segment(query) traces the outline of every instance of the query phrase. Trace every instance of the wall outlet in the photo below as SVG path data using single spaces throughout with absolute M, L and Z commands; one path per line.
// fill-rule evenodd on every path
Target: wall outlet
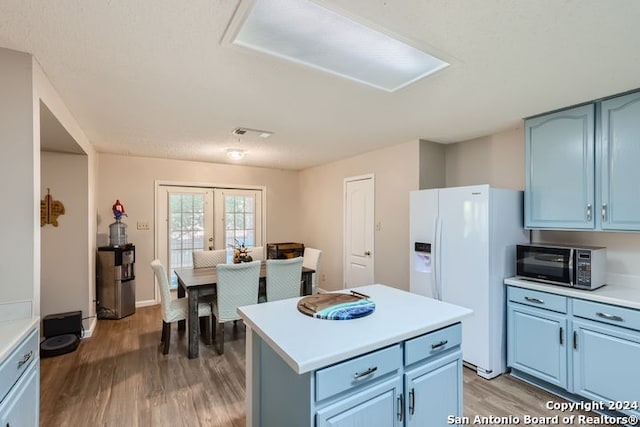
M 147 221 L 137 221 L 137 230 L 149 230 L 149 222 Z

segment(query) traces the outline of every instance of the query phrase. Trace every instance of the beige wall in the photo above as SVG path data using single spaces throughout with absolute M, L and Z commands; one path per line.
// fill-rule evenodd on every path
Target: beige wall
M 89 315 L 88 307 L 90 284 L 87 280 L 89 265 L 82 261 L 87 259 L 86 246 L 81 242 L 86 242 L 88 238 L 87 220 L 89 216 L 87 200 L 88 183 L 87 176 L 87 156 L 83 155 L 41 152 L 41 200 L 45 197 L 49 187 L 53 199 L 61 201 L 65 207 L 65 213 L 58 218 L 58 226 L 44 225 L 41 229 L 41 316 L 82 309 L 85 317 Z
M 34 58 L 29 54 L 0 48 L 0 124 L 0 138 L 3 154 L 0 160 L 0 180 L 5 183 L 0 194 L 4 203 L 8 206 L 7 219 L 0 228 L 4 242 L 10 242 L 0 247 L 0 255 L 3 261 L 1 273 L 3 278 L 0 295 L 0 302 L 3 306 L 0 318 L 7 318 L 6 313 L 11 311 L 10 304 L 14 306 L 29 307 L 28 311 L 21 310 L 12 312 L 20 317 L 40 314 L 41 268 L 40 191 L 41 186 L 40 133 L 40 114 L 41 102 L 45 104 L 67 131 L 87 153 L 85 171 L 82 177 L 86 185 L 84 192 L 84 214 L 78 219 L 86 231 L 84 239 L 76 242 L 84 250 L 76 261 L 78 265 L 78 274 L 84 276 L 82 294 L 82 309 L 85 315 L 93 315 L 92 293 L 93 261 L 90 255 L 93 251 L 95 230 L 92 226 L 92 194 L 95 181 L 93 165 L 93 148 Z
M 156 257 L 155 238 L 155 180 L 208 185 L 239 185 L 266 186 L 266 200 L 267 242 L 277 242 L 298 241 L 302 238 L 300 230 L 300 192 L 298 184 L 298 172 L 262 168 L 165 159 L 133 157 L 108 154 L 99 154 L 98 193 L 98 233 L 108 235 L 108 225 L 114 221 L 111 208 L 117 198 L 124 205 L 128 216 L 123 220 L 128 226 L 128 240 L 136 246 L 136 300 L 140 303 L 150 303 L 155 298 L 154 287 L 154 277 L 149 264 Z M 146 221 L 151 225 L 150 230 L 142 231 L 136 229 L 137 221 Z M 103 244 L 109 243 L 101 239 Z
M 524 132 L 521 128 L 462 143 L 446 145 L 447 187 L 465 185 L 488 183 L 496 187 L 524 189 Z M 607 259 L 608 281 L 640 287 L 640 233 L 578 232 L 532 231 L 532 241 L 539 242 L 578 244 L 607 247 Z
M 33 136 L 34 116 L 31 55 L 0 48 L 0 141 L 2 148 L 0 159 L 0 181 L 2 185 L 0 194 L 4 208 L 4 217 L 0 227 L 0 233 L 3 243 L 0 247 L 0 275 L 2 279 L 0 286 L 0 303 L 10 303 L 24 301 L 29 316 L 38 309 L 31 307 L 31 302 L 34 298 L 35 286 L 39 272 L 38 255 L 35 251 L 35 242 L 40 239 L 35 226 L 39 205 L 36 192 L 39 188 L 38 153 Z
M 419 189 L 429 189 L 446 187 L 446 172 L 445 168 L 446 164 L 446 147 L 445 145 L 423 140 L 419 140 Z
M 303 227 L 302 234 L 305 245 L 323 250 L 319 287 L 326 290 L 343 289 L 343 238 L 344 178 L 373 173 L 375 178 L 375 222 L 380 225 L 375 232 L 375 266 L 374 281 L 405 290 L 409 289 L 408 241 L 409 237 L 409 191 L 418 189 L 419 181 L 419 141 L 412 141 L 403 144 L 371 152 L 325 165 L 300 171 L 301 215 Z
M 83 322 L 86 335 L 91 335 L 96 323 L 95 314 L 95 232 L 96 228 L 95 211 L 95 192 L 96 182 L 95 151 L 84 133 L 53 86 L 52 86 L 36 60 L 32 58 L 33 64 L 33 79 L 34 95 L 33 100 L 34 118 L 34 139 L 37 149 L 37 166 L 34 176 L 36 180 L 36 189 L 35 196 L 39 212 L 40 188 L 40 103 L 42 102 L 51 112 L 73 140 L 73 143 L 85 153 L 82 167 L 78 166 L 74 169 L 74 179 L 82 181 L 77 188 L 82 193 L 74 194 L 74 200 L 78 201 L 78 208 L 86 214 L 78 218 L 77 231 L 78 241 L 74 242 L 79 248 L 84 247 L 75 261 L 78 267 L 78 277 L 77 286 L 68 297 L 78 304 L 74 309 L 81 310 L 85 319 Z M 42 290 L 40 269 L 41 261 L 41 249 L 40 223 L 37 219 L 33 225 L 37 230 L 37 238 L 35 244 L 35 251 L 38 258 L 37 262 L 35 300 L 38 312 L 40 311 L 40 304 L 43 299 L 41 295 Z
M 467 185 L 486 184 L 501 188 L 524 190 L 524 152 L 523 127 L 511 130 L 481 138 L 454 144 L 446 145 L 446 186 L 450 187 Z

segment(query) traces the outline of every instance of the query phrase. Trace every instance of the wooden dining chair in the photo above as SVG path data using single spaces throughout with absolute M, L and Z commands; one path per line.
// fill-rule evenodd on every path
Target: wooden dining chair
M 301 257 L 286 259 L 271 259 L 266 261 L 266 298 L 268 302 L 296 297 L 300 296 L 300 288 L 303 258 Z
M 219 355 L 224 353 L 224 322 L 240 320 L 240 316 L 237 313 L 237 308 L 242 306 L 256 304 L 258 300 L 259 281 L 261 261 L 251 261 L 253 262 L 234 264 L 219 264 L 217 267 L 217 297 L 213 303 L 214 327 L 213 334 Z
M 188 316 L 188 298 L 172 299 L 170 291 L 170 287 L 165 269 L 159 260 L 155 259 L 151 264 L 160 289 L 161 308 L 163 323 L 161 341 L 164 345 L 163 350 L 163 354 L 168 354 L 170 344 L 171 328 L 172 323 L 182 320 L 187 320 Z M 206 318 L 205 327 L 203 333 L 205 334 L 207 342 L 210 342 L 211 332 L 211 322 L 212 308 L 210 303 L 198 302 L 198 316 L 202 318 Z
M 319 270 L 322 251 L 320 250 L 308 247 L 305 247 L 304 251 L 303 262 L 303 267 L 309 268 L 315 270 L 312 274 L 312 285 L 311 294 L 315 294 L 318 292 L 319 274 Z

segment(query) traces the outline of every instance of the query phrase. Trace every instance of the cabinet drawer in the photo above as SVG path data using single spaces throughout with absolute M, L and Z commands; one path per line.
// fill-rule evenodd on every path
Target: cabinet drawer
M 0 365 L 0 401 L 2 401 L 8 392 L 24 372 L 38 356 L 39 337 L 36 329 L 29 334 L 18 346 Z
M 544 292 L 509 286 L 508 291 L 508 299 L 511 301 L 536 307 L 542 308 L 562 313 L 567 313 L 567 297 Z
M 584 300 L 575 299 L 573 303 L 574 316 L 606 323 L 635 330 L 640 330 L 640 311 L 628 308 Z
M 446 350 L 453 348 L 461 345 L 461 324 L 458 324 L 441 329 L 407 341 L 406 340 L 404 358 L 405 365 L 409 365 L 424 359 L 440 354 Z
M 377 379 L 402 367 L 402 350 L 400 344 L 367 354 L 333 366 L 319 370 L 315 373 L 316 387 L 316 402 L 354 387 L 358 387 L 364 384 L 368 384 Z

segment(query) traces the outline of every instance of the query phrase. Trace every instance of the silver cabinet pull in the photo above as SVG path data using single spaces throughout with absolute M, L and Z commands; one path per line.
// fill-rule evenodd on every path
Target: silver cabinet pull
M 397 414 L 400 422 L 402 422 L 404 417 L 404 398 L 402 394 L 400 394 L 398 398 L 398 404 L 399 410 Z
M 608 320 L 621 321 L 623 321 L 623 318 L 619 316 L 605 313 L 601 312 L 596 312 L 596 315 L 600 317 L 604 318 Z
M 432 349 L 432 350 L 437 348 L 445 346 L 448 342 L 448 340 L 443 340 L 438 343 L 434 344 L 431 345 Z
M 587 204 L 586 211 L 586 215 L 587 221 L 591 221 L 592 219 L 592 206 L 591 204 Z
M 415 411 L 415 389 L 413 388 L 411 388 L 410 394 L 409 392 L 410 398 L 409 411 L 410 415 L 414 415 Z
M 370 368 L 365 371 L 358 373 L 357 371 L 354 375 L 354 379 L 358 379 L 371 374 L 376 371 L 378 370 L 377 366 L 375 366 Z
M 603 202 L 601 212 L 602 217 L 602 221 L 605 222 L 607 221 L 607 204 Z
M 18 360 L 17 368 L 19 369 L 23 366 L 30 360 L 33 355 L 33 351 L 32 349 L 29 353 L 25 354 L 21 360 L 19 362 Z
M 527 301 L 536 303 L 540 304 L 544 304 L 544 301 L 538 298 L 526 296 L 523 298 Z

